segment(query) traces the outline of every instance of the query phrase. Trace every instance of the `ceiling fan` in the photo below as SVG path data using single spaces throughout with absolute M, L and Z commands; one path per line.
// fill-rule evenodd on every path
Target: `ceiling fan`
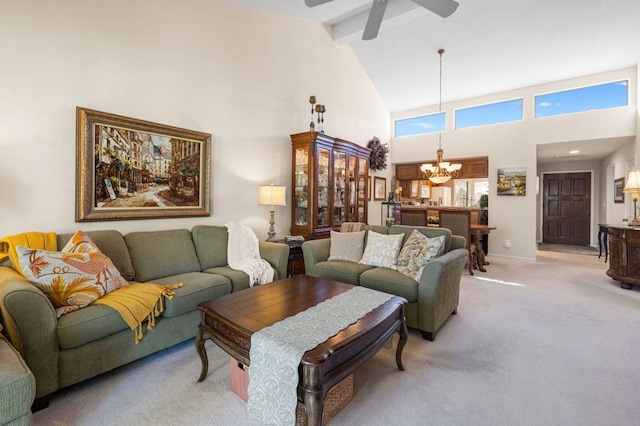
M 364 31 L 362 40 L 370 40 L 376 38 L 382 21 L 387 4 L 389 0 L 373 0 L 373 2 Z M 457 8 L 459 4 L 454 0 L 410 0 L 413 2 L 444 18 L 450 16 Z M 314 7 L 334 0 L 305 0 L 305 4 L 309 7 Z

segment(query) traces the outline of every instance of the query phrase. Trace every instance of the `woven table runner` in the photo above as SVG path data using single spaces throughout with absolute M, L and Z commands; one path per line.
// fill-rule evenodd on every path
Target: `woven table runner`
M 393 295 L 362 287 L 356 287 L 253 334 L 251 340 L 249 377 L 247 409 L 250 416 L 265 425 L 294 425 L 297 400 L 298 368 L 304 353 L 356 322 L 367 314 L 393 297 Z

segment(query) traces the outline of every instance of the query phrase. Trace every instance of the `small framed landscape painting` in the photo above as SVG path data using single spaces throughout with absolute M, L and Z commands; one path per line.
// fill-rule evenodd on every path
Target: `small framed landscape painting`
M 498 179 L 497 180 L 497 195 L 516 196 L 526 196 L 526 167 L 509 167 L 507 168 L 499 168 L 497 172 Z
M 92 221 L 142 219 L 203 216 L 210 216 L 210 152 L 211 134 L 203 133 L 77 107 L 76 112 L 76 222 Z

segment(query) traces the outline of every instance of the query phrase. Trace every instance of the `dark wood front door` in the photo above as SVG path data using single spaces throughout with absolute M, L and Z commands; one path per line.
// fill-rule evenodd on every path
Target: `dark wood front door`
M 545 174 L 543 181 L 543 243 L 558 243 L 580 245 L 589 245 L 590 237 L 591 173 L 569 173 Z

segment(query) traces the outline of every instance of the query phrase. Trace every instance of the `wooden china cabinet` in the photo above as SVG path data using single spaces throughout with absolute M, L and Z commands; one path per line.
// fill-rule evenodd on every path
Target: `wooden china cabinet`
M 342 222 L 367 222 L 368 215 L 367 206 L 368 161 L 370 152 L 368 148 L 318 132 L 307 132 L 291 135 L 293 153 L 292 154 L 292 202 L 291 235 L 303 235 L 305 239 L 328 238 L 331 230 L 339 230 Z

